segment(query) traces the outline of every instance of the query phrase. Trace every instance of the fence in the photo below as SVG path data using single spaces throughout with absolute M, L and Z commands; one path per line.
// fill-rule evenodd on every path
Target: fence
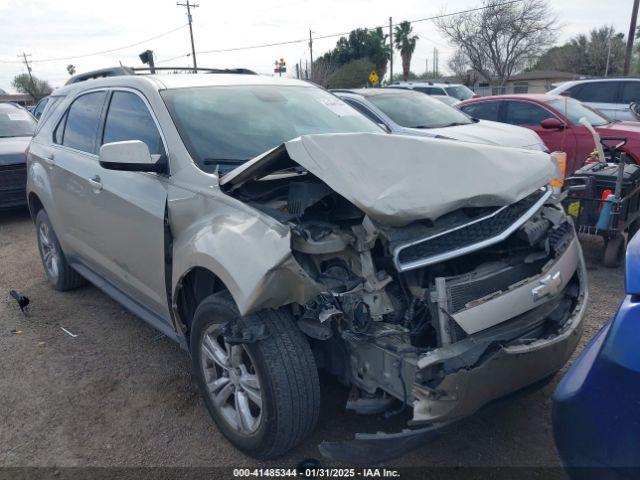
M 495 95 L 521 94 L 526 93 L 545 93 L 553 88 L 551 84 L 520 82 L 522 83 L 517 83 L 500 86 L 480 85 L 472 87 L 472 90 L 481 97 Z

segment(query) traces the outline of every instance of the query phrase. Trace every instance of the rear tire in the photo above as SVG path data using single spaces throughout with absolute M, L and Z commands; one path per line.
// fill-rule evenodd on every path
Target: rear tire
M 38 248 L 46 275 L 48 280 L 55 289 L 62 291 L 74 289 L 86 284 L 86 280 L 71 267 L 68 263 L 47 214 L 43 208 L 37 213 L 35 222 L 36 226 Z
M 227 292 L 221 292 L 208 297 L 199 304 L 195 312 L 190 340 L 193 374 L 211 416 L 227 439 L 241 450 L 255 457 L 264 459 L 273 458 L 283 454 L 298 444 L 314 429 L 318 419 L 320 403 L 320 389 L 317 368 L 308 342 L 294 323 L 292 315 L 283 310 L 264 310 L 241 318 L 233 300 Z M 242 328 L 265 325 L 267 337 L 252 343 L 229 345 L 222 334 L 222 328 L 226 322 L 234 322 Z

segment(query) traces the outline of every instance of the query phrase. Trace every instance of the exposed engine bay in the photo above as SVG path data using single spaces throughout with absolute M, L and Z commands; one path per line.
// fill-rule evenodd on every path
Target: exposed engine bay
M 433 220 L 415 220 L 403 226 L 390 226 L 374 220 L 310 172 L 299 166 L 285 163 L 274 171 L 260 172 L 251 179 L 232 186 L 227 193 L 290 227 L 291 248 L 296 261 L 322 288 L 322 293 L 305 304 L 292 304 L 300 329 L 310 338 L 319 365 L 354 387 L 348 407 L 362 413 L 376 413 L 389 409 L 393 398 L 414 406 L 414 423 L 426 422 L 459 416 L 466 412 L 420 410 L 420 400 L 449 394 L 438 390 L 446 377 L 456 372 L 475 368 L 505 345 L 531 343 L 550 338 L 561 332 L 581 301 L 582 290 L 578 270 L 578 254 L 564 255 L 575 240 L 574 228 L 547 187 L 539 188 L 508 206 L 460 208 Z M 496 305 L 487 311 L 485 305 Z

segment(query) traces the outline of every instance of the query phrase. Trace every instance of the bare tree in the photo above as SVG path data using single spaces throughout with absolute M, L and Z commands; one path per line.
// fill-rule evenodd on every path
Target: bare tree
M 478 79 L 478 74 L 472 67 L 470 60 L 462 49 L 457 49 L 448 62 L 448 67 L 460 82 L 468 86 L 472 86 Z
M 528 60 L 538 56 L 553 43 L 553 35 L 557 29 L 557 20 L 550 10 L 546 0 L 526 0 L 516 3 L 504 3 L 504 0 L 485 0 L 483 10 L 442 18 L 436 22 L 437 27 L 453 44 L 465 54 L 471 64 L 471 68 L 487 79 L 492 79 L 496 85 L 503 86 L 509 77 L 525 66 Z
M 336 71 L 338 67 L 332 60 L 327 58 L 321 57 L 313 63 L 312 75 L 310 80 L 315 83 L 326 88 L 327 88 L 330 79 Z

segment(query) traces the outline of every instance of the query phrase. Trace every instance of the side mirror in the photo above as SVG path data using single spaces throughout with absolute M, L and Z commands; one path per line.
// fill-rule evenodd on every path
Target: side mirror
M 101 146 L 99 154 L 99 162 L 102 167 L 106 169 L 124 171 L 153 172 L 160 173 L 165 172 L 166 168 L 159 155 L 151 155 L 146 144 L 139 140 L 120 141 L 119 142 L 107 143 Z
M 549 130 L 561 130 L 567 127 L 566 126 L 566 125 L 558 119 L 556 118 L 549 118 L 545 119 L 540 122 L 540 126 L 544 129 Z

